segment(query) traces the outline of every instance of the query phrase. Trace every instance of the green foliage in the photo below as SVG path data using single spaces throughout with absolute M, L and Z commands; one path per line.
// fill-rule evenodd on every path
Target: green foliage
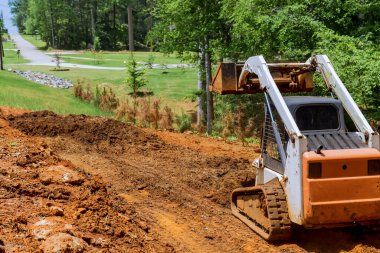
M 216 103 L 214 108 L 215 112 L 215 122 L 214 131 L 221 133 L 226 126 L 224 120 L 225 116 L 229 114 L 233 115 L 237 115 L 238 111 L 238 105 L 242 106 L 241 110 L 244 111 L 244 122 L 248 123 L 249 119 L 253 119 L 256 124 L 254 125 L 252 130 L 256 133 L 259 133 L 261 130 L 263 119 L 263 94 L 257 94 L 255 95 L 236 95 L 220 96 L 222 95 L 215 96 L 215 101 Z
M 149 14 L 146 10 L 149 4 L 147 1 L 137 0 L 122 1 L 118 0 L 106 0 L 102 1 L 94 0 L 89 1 L 77 0 L 68 1 L 56 0 L 11 0 L 11 5 L 12 11 L 15 15 L 15 22 L 21 33 L 34 34 L 37 30 L 49 47 L 67 49 L 78 49 L 90 43 L 95 45 L 92 35 L 93 30 L 92 23 L 92 18 L 94 21 L 94 29 L 102 44 L 102 49 L 120 49 L 125 48 L 128 34 L 125 32 L 127 27 L 127 20 L 126 15 L 128 5 L 133 4 L 134 9 L 135 39 L 142 47 L 145 40 L 145 36 L 149 29 L 148 22 Z
M 330 30 L 327 30 L 316 33 L 314 37 L 318 42 L 314 53 L 324 54 L 328 54 L 339 76 L 356 102 L 362 107 L 366 109 L 375 108 L 380 108 L 380 54 L 373 43 L 366 37 L 356 38 L 345 35 L 339 35 Z
M 192 121 L 191 120 L 191 116 L 183 112 L 179 115 L 175 115 L 175 120 L 174 120 L 178 128 L 178 130 L 181 134 L 182 133 L 188 130 L 191 130 L 191 125 Z
M 127 73 L 128 75 L 126 80 L 125 81 L 126 85 L 130 88 L 132 97 L 137 97 L 140 89 L 141 88 L 147 84 L 147 82 L 144 76 L 145 74 L 145 70 L 138 66 L 137 62 L 136 61 L 133 56 L 132 56 L 130 60 L 127 65 Z
M 99 37 L 95 37 L 94 45 L 93 46 L 95 51 L 100 51 L 101 47 L 100 37 L 99 39 Z
M 189 52 L 198 52 L 200 44 L 204 43 L 206 37 L 210 40 L 222 37 L 221 36 L 220 31 L 222 31 L 225 23 L 220 17 L 220 10 L 223 2 L 216 0 L 205 1 L 197 0 L 157 0 L 152 13 L 156 19 L 153 29 L 148 36 L 148 41 L 155 43 L 162 52 L 177 52 L 180 56 L 184 56 Z M 197 57 L 193 57 L 194 61 Z

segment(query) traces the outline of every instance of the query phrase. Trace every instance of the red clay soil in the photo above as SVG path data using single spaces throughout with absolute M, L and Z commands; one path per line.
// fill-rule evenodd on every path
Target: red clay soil
M 380 244 L 379 233 L 350 229 L 318 230 L 311 231 L 297 228 L 292 241 L 281 244 L 268 244 L 230 214 L 228 197 L 234 188 L 252 185 L 254 176 L 251 164 L 257 146 L 242 147 L 240 143 L 228 144 L 218 140 L 197 136 L 147 130 L 109 119 L 74 115 L 60 116 L 50 112 L 35 112 L 14 116 L 8 111 L 0 122 L 0 137 L 2 141 L 0 147 L 1 166 L 0 175 L 0 246 L 6 252 L 32 252 L 39 248 L 44 252 L 56 252 L 51 242 L 58 241 L 70 252 L 264 252 L 379 252 Z

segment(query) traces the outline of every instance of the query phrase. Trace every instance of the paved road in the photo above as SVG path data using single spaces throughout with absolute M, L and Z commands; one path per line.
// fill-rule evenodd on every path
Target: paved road
M 13 25 L 11 11 L 7 0 L 0 0 L 0 9 L 3 13 L 5 26 L 8 30 L 9 33 L 16 44 L 18 49 L 19 49 L 22 56 L 26 59 L 30 61 L 29 65 L 57 66 L 56 65 L 53 58 L 45 54 L 39 50 L 33 45 L 21 37 L 16 26 Z M 86 65 L 66 63 L 61 64 L 62 67 L 77 68 L 99 69 L 114 70 L 122 70 L 126 68 L 105 67 Z
M 5 26 L 20 51 L 21 55 L 26 59 L 31 62 L 26 64 L 31 65 L 56 66 L 54 59 L 36 48 L 34 45 L 22 38 L 18 32 L 18 28 L 13 25 L 11 11 L 8 4 L 7 5 L 7 0 L 0 0 L 0 8 L 3 12 L 5 24 Z M 91 69 L 114 70 L 125 70 L 125 67 L 106 67 L 98 66 L 67 63 L 62 62 L 59 66 L 66 68 L 82 68 Z M 189 64 L 168 64 L 164 68 L 186 68 L 193 66 Z M 159 69 L 164 67 L 161 64 L 153 64 L 153 69 Z

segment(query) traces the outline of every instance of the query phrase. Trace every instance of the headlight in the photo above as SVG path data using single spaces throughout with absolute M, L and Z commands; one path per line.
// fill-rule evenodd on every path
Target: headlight
M 379 159 L 377 160 L 368 160 L 368 175 L 380 175 L 380 161 Z

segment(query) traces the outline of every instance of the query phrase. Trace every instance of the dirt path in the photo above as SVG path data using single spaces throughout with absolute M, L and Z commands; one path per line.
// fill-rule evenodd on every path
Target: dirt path
M 176 252 L 354 252 L 379 252 L 380 240 L 378 233 L 359 233 L 354 229 L 317 230 L 311 231 L 296 229 L 293 241 L 282 244 L 268 244 L 230 214 L 229 207 L 229 195 L 231 190 L 242 185 L 253 185 L 253 172 L 249 161 L 246 157 L 248 153 L 252 153 L 258 147 L 250 146 L 247 153 L 240 144 L 225 144 L 220 141 L 196 136 L 143 130 L 130 125 L 106 119 L 81 116 L 60 117 L 52 113 L 44 112 L 27 114 L 23 116 L 9 118 L 11 125 L 36 138 L 41 138 L 63 159 L 71 161 L 78 168 L 92 175 L 98 175 L 109 184 L 110 189 L 145 218 L 138 224 L 142 229 L 154 234 L 161 245 L 167 245 Z M 229 149 L 233 155 L 228 155 Z

